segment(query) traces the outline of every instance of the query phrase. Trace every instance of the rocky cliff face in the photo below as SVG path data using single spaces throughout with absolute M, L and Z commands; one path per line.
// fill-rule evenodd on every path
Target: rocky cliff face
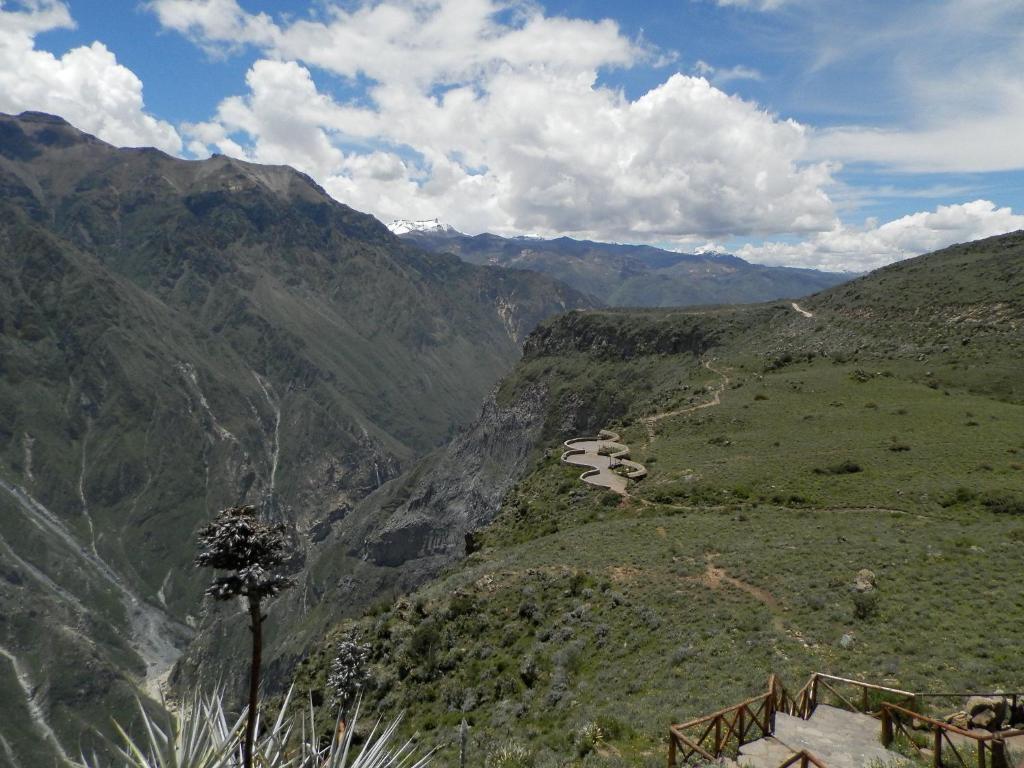
M 547 389 L 539 386 L 526 388 L 513 402 L 499 407 L 493 395 L 486 401 L 477 420 L 445 446 L 421 460 L 411 470 L 385 485 L 351 509 L 325 522 L 315 542 L 307 546 L 297 592 L 282 597 L 272 608 L 273 624 L 269 646 L 269 687 L 279 691 L 291 678 L 295 665 L 327 628 L 343 616 L 359 615 L 374 603 L 415 588 L 466 553 L 468 535 L 495 517 L 508 490 L 531 468 L 551 404 Z M 244 651 L 248 638 L 243 625 L 230 619 L 231 610 L 225 612 L 211 605 L 213 613 L 175 671 L 174 688 L 184 691 L 212 673 L 239 686 L 245 679 Z
M 548 315 L 587 304 L 578 293 L 536 275 L 476 267 L 402 243 L 374 219 L 333 201 L 308 178 L 288 168 L 263 167 L 223 157 L 189 163 L 153 150 L 115 149 L 49 115 L 0 116 L 0 656 L 0 714 L 29 736 L 10 749 L 26 764 L 45 764 L 61 749 L 78 750 L 80 732 L 127 713 L 138 685 L 155 686 L 193 632 L 228 632 L 200 608 L 199 594 L 208 576 L 192 569 L 194 530 L 221 506 L 253 502 L 290 525 L 298 554 L 291 568 L 300 576 L 318 561 L 315 556 L 367 497 L 473 420 L 487 392 L 520 355 L 519 340 Z M 295 599 L 299 610 L 318 610 L 324 582 L 311 577 Z

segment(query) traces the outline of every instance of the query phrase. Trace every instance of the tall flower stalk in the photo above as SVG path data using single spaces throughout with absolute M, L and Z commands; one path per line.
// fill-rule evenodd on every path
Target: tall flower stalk
M 293 584 L 292 579 L 274 572 L 286 560 L 287 550 L 283 526 L 265 523 L 257 518 L 254 507 L 246 505 L 224 509 L 199 534 L 200 551 L 195 560 L 197 565 L 227 571 L 227 575 L 217 577 L 206 591 L 207 595 L 222 601 L 244 598 L 248 611 L 252 641 L 248 713 L 242 746 L 243 768 L 252 768 L 256 730 L 262 658 L 263 623 L 266 618 L 262 611 L 262 602 Z

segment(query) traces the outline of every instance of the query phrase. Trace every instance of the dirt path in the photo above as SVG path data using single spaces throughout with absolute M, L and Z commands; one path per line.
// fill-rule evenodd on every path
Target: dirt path
M 791 305 L 794 310 L 803 316 L 807 318 L 814 318 L 814 314 L 800 307 L 796 302 L 792 302 Z
M 729 585 L 748 594 L 768 607 L 774 609 L 779 607 L 778 600 L 768 591 L 729 575 L 723 567 L 715 565 L 716 553 L 710 553 L 705 556 L 706 562 L 705 571 L 698 577 L 691 577 L 691 579 L 713 590 L 719 589 L 724 585 Z
M 682 407 L 643 418 L 642 421 L 647 432 L 647 440 L 643 447 L 648 448 L 656 438 L 656 424 L 661 420 L 675 416 L 694 412 L 719 405 L 721 401 L 721 396 L 730 381 L 725 373 L 717 369 L 709 362 L 705 360 L 704 367 L 721 377 L 721 381 L 713 392 L 711 400 L 699 404 Z
M 780 634 L 793 634 L 798 640 L 802 639 L 793 633 L 787 633 L 783 620 L 780 614 L 781 608 L 779 601 L 767 590 L 750 583 L 729 575 L 724 568 L 715 564 L 717 553 L 709 553 L 705 555 L 706 565 L 705 570 L 700 576 L 690 577 L 686 580 L 699 584 L 712 590 L 718 590 L 726 586 L 742 591 L 767 607 L 772 613 L 772 629 Z

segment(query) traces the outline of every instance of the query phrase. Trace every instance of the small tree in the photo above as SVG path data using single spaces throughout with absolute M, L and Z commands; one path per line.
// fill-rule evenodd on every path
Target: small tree
M 243 763 L 245 768 L 251 768 L 257 718 L 262 649 L 262 624 L 266 617 L 262 613 L 262 601 L 277 594 L 294 583 L 290 578 L 274 573 L 273 569 L 285 562 L 287 549 L 283 525 L 272 525 L 258 520 L 253 506 L 239 506 L 222 510 L 212 522 L 199 532 L 200 551 L 195 560 L 196 565 L 231 572 L 227 575 L 217 577 L 207 589 L 206 594 L 218 600 L 226 601 L 240 597 L 245 599 L 249 613 L 252 644 L 248 717 L 243 745 Z
M 361 644 L 355 632 L 350 632 L 343 637 L 336 647 L 335 657 L 331 665 L 327 682 L 335 701 L 343 712 L 360 696 L 369 681 L 369 674 L 367 666 L 370 655 L 370 645 Z

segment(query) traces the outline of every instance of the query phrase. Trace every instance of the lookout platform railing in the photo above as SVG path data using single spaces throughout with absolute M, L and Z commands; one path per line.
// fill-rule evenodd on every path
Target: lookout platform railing
M 807 720 L 821 704 L 872 716 L 880 721 L 880 743 L 890 748 L 900 736 L 935 768 L 1010 768 L 1005 740 L 1024 735 L 1023 729 L 988 732 L 965 729 L 924 714 L 922 710 L 926 702 L 940 698 L 963 699 L 978 695 L 1000 697 L 1015 710 L 1024 693 L 979 694 L 975 693 L 918 693 L 817 672 L 792 696 L 779 678 L 773 674 L 764 693 L 710 714 L 669 727 L 668 768 L 674 768 L 695 758 L 713 762 L 723 757 L 736 757 L 743 745 L 773 735 L 775 731 L 775 715 L 780 712 Z M 778 768 L 829 768 L 822 760 L 807 750 L 792 753 Z M 963 747 L 972 745 L 974 754 Z

